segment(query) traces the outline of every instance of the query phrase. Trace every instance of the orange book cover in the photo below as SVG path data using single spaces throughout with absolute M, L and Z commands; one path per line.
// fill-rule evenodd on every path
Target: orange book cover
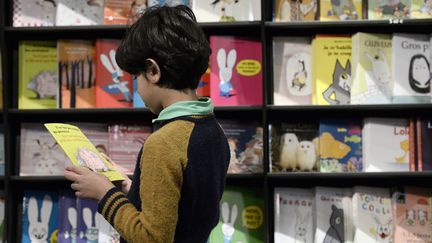
M 107 25 L 126 25 L 130 16 L 132 8 L 132 4 L 133 5 L 135 1 L 131 0 L 105 0 L 104 5 L 104 24 Z
M 416 151 L 416 123 L 414 118 L 411 118 L 409 121 L 409 154 L 410 152 L 409 159 L 409 163 L 410 171 L 416 171 L 416 160 L 417 156 Z
M 417 166 L 418 171 L 423 171 L 423 167 L 422 144 L 422 130 L 421 123 L 420 119 L 417 119 L 416 124 L 417 134 L 416 139 L 417 137 L 417 145 L 416 143 L 417 149 Z
M 98 39 L 96 42 L 96 57 L 97 61 L 96 70 L 96 107 L 101 108 L 119 108 L 132 107 L 133 103 L 132 99 L 133 81 L 131 75 L 121 70 L 116 62 L 115 57 L 116 51 L 121 40 L 107 39 Z
M 59 81 L 61 85 L 61 108 L 91 108 L 95 107 L 95 55 L 94 44 L 92 41 L 84 40 L 60 40 L 58 43 Z
M 197 96 L 204 97 L 209 97 L 210 95 L 210 66 L 202 76 L 199 82 L 197 90 L 196 89 Z

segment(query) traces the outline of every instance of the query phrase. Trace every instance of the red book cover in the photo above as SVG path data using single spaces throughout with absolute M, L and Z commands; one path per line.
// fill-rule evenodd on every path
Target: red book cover
M 104 24 L 107 25 L 126 25 L 130 16 L 132 8 L 133 5 L 135 1 L 131 0 L 105 0 L 104 5 Z
M 416 171 L 416 135 L 415 137 L 416 131 L 416 123 L 414 118 L 411 118 L 409 121 L 409 154 L 410 152 L 409 159 L 409 163 L 410 171 Z
M 133 104 L 132 99 L 132 95 L 133 83 L 131 75 L 120 69 L 116 62 L 115 57 L 116 51 L 120 42 L 119 40 L 105 39 L 98 39 L 96 42 L 96 57 L 97 61 L 96 72 L 96 107 L 101 108 L 115 108 L 132 107 Z
M 416 123 L 417 131 L 417 147 L 418 167 L 418 171 L 423 171 L 423 167 L 422 144 L 422 134 L 421 121 L 419 118 Z

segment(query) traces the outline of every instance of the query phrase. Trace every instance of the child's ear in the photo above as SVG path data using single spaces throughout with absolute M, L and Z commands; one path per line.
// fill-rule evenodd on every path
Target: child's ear
M 150 82 L 155 83 L 159 82 L 161 75 L 160 68 L 156 61 L 153 59 L 149 59 L 151 58 L 145 60 L 147 69 L 146 72 L 146 77 Z

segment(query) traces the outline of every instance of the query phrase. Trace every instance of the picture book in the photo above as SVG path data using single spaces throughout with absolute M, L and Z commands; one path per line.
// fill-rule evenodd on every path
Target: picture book
M 41 242 L 50 242 L 57 237 L 58 225 L 58 193 L 53 191 L 24 191 L 22 216 L 21 241 L 22 243 Z
M 369 172 L 405 171 L 409 171 L 409 136 L 408 119 L 386 118 L 367 118 L 364 120 L 363 137 L 364 171 Z
M 210 73 L 211 75 L 210 66 L 202 76 L 199 82 L 197 90 L 196 89 L 197 96 L 202 97 L 210 97 Z
M 404 187 L 404 193 L 398 192 L 393 195 L 393 211 L 395 223 L 394 226 L 394 243 L 407 243 L 420 242 L 424 243 L 431 242 L 432 236 L 432 225 L 430 222 L 431 213 L 430 200 L 431 195 L 430 190 L 424 188 Z
M 432 145 L 432 119 L 420 118 L 416 120 L 417 134 L 417 155 L 418 171 L 432 171 L 432 153 L 431 149 Z
M 196 16 L 198 22 L 222 22 L 245 21 L 257 21 L 261 20 L 261 0 L 238 0 L 234 1 L 220 0 L 192 0 L 192 8 Z
M 353 119 L 321 119 L 319 129 L 320 138 L 319 136 L 320 166 L 320 172 L 363 172 L 362 141 L 362 121 Z
M 75 196 L 74 191 L 70 190 L 61 190 L 59 197 L 59 217 L 58 222 L 59 226 L 58 235 L 58 243 L 73 243 L 77 241 L 79 235 L 77 233 L 77 216 L 78 218 L 77 209 L 77 199 Z
M 318 20 L 318 0 L 306 0 L 302 1 L 294 0 L 274 0 L 274 21 L 277 22 L 303 21 L 307 21 Z
M 104 0 L 104 14 L 103 23 L 106 25 L 126 25 L 130 16 L 132 7 L 135 1 L 131 0 Z
M 252 188 L 226 187 L 220 202 L 220 210 L 221 216 L 218 225 L 212 230 L 208 243 L 231 242 L 261 243 L 265 242 L 265 235 L 264 194 L 257 188 Z
M 95 25 L 99 25 L 103 24 L 104 16 L 104 0 L 94 0 L 90 1 L 86 0 L 58 0 L 56 24 L 58 26 Z
M 5 228 L 6 223 L 5 216 L 6 213 L 5 208 L 5 198 L 3 194 L 1 197 L 0 195 L 0 241 L 1 243 L 6 242 L 6 232 Z
M 0 50 L 0 108 L 3 108 L 3 80 L 2 63 L 2 56 L 1 47 Z
M 127 24 L 130 25 L 134 24 L 142 15 L 145 11 L 147 8 L 147 0 L 134 0 L 131 6 L 129 17 L 127 21 Z
M 21 127 L 20 146 L 20 176 L 60 176 L 64 175 L 65 166 L 69 165 L 70 161 L 65 154 L 60 148 L 55 140 L 43 126 L 42 124 L 36 123 L 22 123 Z
M 18 79 L 19 92 L 18 107 L 20 109 L 38 109 L 57 108 L 58 91 L 58 70 L 56 41 L 20 41 L 19 44 L 18 70 L 19 68 Z
M 261 41 L 244 38 L 220 36 L 210 36 L 210 46 L 212 50 L 212 54 L 210 58 L 211 71 L 210 80 L 210 96 L 215 106 L 226 106 L 263 105 L 263 93 L 262 60 Z
M 354 229 L 352 219 L 352 192 L 350 188 L 341 188 L 319 187 L 315 187 L 315 220 L 314 224 L 316 228 L 315 231 L 315 242 L 352 242 L 353 240 Z
M 107 155 L 109 155 L 109 140 L 108 125 L 104 123 L 73 123 L 72 125 L 79 127 L 79 128 L 88 138 L 91 143 L 95 146 L 98 151 L 103 153 Z
M 390 104 L 392 101 L 393 81 L 392 74 L 392 36 L 385 34 L 373 34 L 358 32 L 352 38 L 352 57 L 353 77 L 351 89 L 351 104 Z
M 273 40 L 273 105 L 308 105 L 312 104 L 313 79 L 312 74 L 312 64 L 311 39 L 307 37 L 275 37 Z
M 275 122 L 270 125 L 270 131 L 269 136 L 271 137 L 269 146 L 271 151 L 270 158 L 270 172 L 306 171 L 317 171 L 319 166 L 318 167 L 319 157 L 318 124 L 311 122 L 300 122 L 296 123 L 280 122 Z
M 99 234 L 100 219 L 104 217 L 97 212 L 98 206 L 98 202 L 92 199 L 78 198 L 77 201 L 77 215 L 78 213 L 77 222 L 77 233 L 78 235 L 76 243 L 83 243 L 98 242 Z
M 165 6 L 163 5 L 170 6 L 184 5 L 190 7 L 190 0 L 148 0 L 147 5 L 149 6 L 147 7 L 160 6 Z
M 96 42 L 96 58 L 97 62 L 96 71 L 96 106 L 99 108 L 117 108 L 132 107 L 133 105 L 132 95 L 133 87 L 133 81 L 131 75 L 120 69 L 115 59 L 116 50 L 120 41 L 112 39 L 98 39 Z
M 354 243 L 374 242 L 381 243 L 388 243 L 393 242 L 393 219 L 390 193 L 389 189 L 358 186 L 354 188 L 353 203 L 353 215 L 355 228 Z
M 392 40 L 393 52 L 393 74 L 394 80 L 393 99 L 393 103 L 431 103 L 431 88 L 430 84 L 432 77 L 431 78 L 430 58 L 429 35 L 415 34 L 405 34 L 395 33 Z
M 54 26 L 56 21 L 56 15 L 57 1 L 24 0 L 13 0 L 13 10 L 12 23 L 13 27 L 25 27 L 48 26 Z
M 136 164 L 138 157 L 139 152 L 148 136 L 150 136 L 152 132 L 152 127 L 148 125 L 144 124 L 122 123 L 117 123 L 115 124 L 110 124 L 108 128 L 109 134 L 108 148 L 109 152 L 109 156 L 116 164 L 120 166 L 124 169 L 124 173 L 129 175 L 133 174 Z
M 410 18 L 411 14 L 411 2 L 414 0 L 367 0 L 368 15 L 368 19 L 374 20 L 381 19 L 391 19 L 406 18 Z
M 99 222 L 99 226 L 98 230 L 99 232 L 98 239 L 98 243 L 119 243 L 120 241 L 120 235 L 110 224 L 102 215 L 98 214 L 95 218 L 98 218 Z
M 132 96 L 133 102 L 133 107 L 136 108 L 145 108 L 146 106 L 142 98 L 138 92 L 138 81 L 136 76 L 132 76 L 133 80 L 133 98 Z
M 315 105 L 345 105 L 350 103 L 350 89 L 352 80 L 351 63 L 351 36 L 333 36 L 329 35 L 323 36 L 318 35 L 312 42 L 313 63 L 312 67 L 313 73 L 314 90 L 313 99 Z
M 274 221 L 275 228 L 274 235 L 274 243 L 296 243 L 300 242 L 309 243 L 313 243 L 314 232 L 313 221 L 314 215 L 313 211 L 314 195 L 312 189 L 286 188 L 275 188 L 274 195 L 274 202 L 275 206 Z
M 60 91 L 61 100 L 60 104 L 61 108 L 91 108 L 95 107 L 95 89 L 95 55 L 94 44 L 92 41 L 84 40 L 60 40 L 58 43 L 58 52 L 59 82 L 61 86 L 61 93 Z
M 5 149 L 4 136 L 4 132 L 3 127 L 0 127 L 0 176 L 4 176 L 5 174 Z
M 354 20 L 363 19 L 363 13 L 362 11 L 363 7 L 362 0 L 320 0 L 319 4 L 320 8 L 320 20 L 323 21 L 350 20 Z
M 257 122 L 235 121 L 237 120 L 218 119 L 219 122 L 224 131 L 228 140 L 231 156 L 228 171 L 228 173 L 260 173 L 264 171 L 263 164 L 263 129 Z
M 46 123 L 45 126 L 69 158 L 74 166 L 83 166 L 93 171 L 97 172 L 106 176 L 109 180 L 114 181 L 124 180 L 124 179 L 120 172 L 116 170 L 114 166 L 103 156 L 100 153 L 97 149 L 81 131 L 78 127 L 72 125 L 59 123 Z
M 415 19 L 421 19 L 432 18 L 432 2 L 429 0 L 411 0 L 411 13 L 410 18 Z

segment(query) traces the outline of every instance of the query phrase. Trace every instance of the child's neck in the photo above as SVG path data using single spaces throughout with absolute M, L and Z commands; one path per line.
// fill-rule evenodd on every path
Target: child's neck
M 189 89 L 184 91 L 170 90 L 166 90 L 165 95 L 164 93 L 163 97 L 167 97 L 162 101 L 162 105 L 163 109 L 175 103 L 182 101 L 194 101 L 198 100 L 198 98 L 194 90 Z

